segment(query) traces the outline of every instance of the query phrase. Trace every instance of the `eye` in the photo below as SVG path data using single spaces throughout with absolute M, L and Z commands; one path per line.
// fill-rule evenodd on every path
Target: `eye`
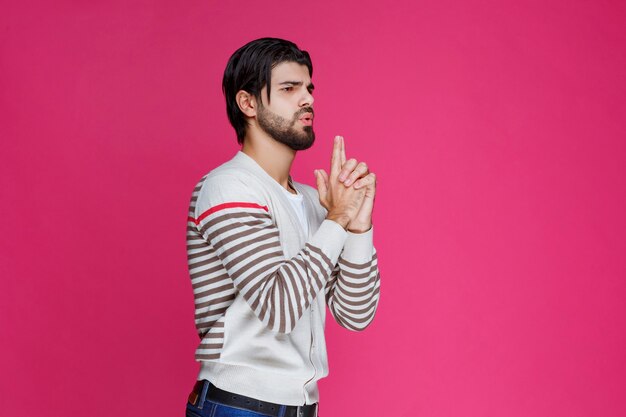
M 287 91 L 291 91 L 293 88 L 293 86 L 288 86 L 290 87 L 285 87 L 281 90 Z

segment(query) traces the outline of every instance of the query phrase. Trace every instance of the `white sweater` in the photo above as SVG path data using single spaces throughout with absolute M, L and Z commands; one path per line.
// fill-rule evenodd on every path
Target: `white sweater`
M 190 205 L 187 232 L 188 263 L 195 299 L 195 322 L 201 341 L 196 352 L 196 360 L 202 362 L 198 379 L 207 379 L 221 389 L 280 404 L 295 405 L 310 404 L 318 401 L 317 381 L 328 374 L 327 358 L 324 335 L 326 304 L 339 325 L 352 330 L 362 330 L 373 320 L 379 297 L 379 277 L 376 252 L 373 246 L 373 230 L 360 234 L 352 234 L 333 221 L 325 219 L 326 211 L 319 202 L 317 189 L 292 181 L 293 187 L 304 196 L 309 230 L 307 236 L 282 187 L 251 158 L 240 151 L 230 160 L 203 177 L 194 189 Z

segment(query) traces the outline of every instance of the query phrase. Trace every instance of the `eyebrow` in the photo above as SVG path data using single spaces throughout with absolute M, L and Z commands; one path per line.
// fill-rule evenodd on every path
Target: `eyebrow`
M 304 85 L 302 81 L 285 81 L 280 83 L 279 84 L 279 85 L 283 85 L 288 84 L 296 86 Z M 314 87 L 313 83 L 309 83 L 307 87 L 310 91 L 313 91 L 315 87 Z

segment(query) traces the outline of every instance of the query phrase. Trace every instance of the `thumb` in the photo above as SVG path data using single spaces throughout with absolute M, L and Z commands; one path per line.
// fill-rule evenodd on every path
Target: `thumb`
M 324 176 L 322 175 L 321 170 L 314 170 L 314 173 L 316 177 L 316 182 L 320 200 L 320 202 L 325 203 L 326 200 L 326 196 L 328 191 L 326 182 Z

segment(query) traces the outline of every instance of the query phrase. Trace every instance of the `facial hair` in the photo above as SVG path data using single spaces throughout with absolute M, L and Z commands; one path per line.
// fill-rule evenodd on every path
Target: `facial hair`
M 313 114 L 313 109 L 309 107 L 304 108 L 295 113 L 291 122 L 267 109 L 262 105 L 260 105 L 257 112 L 257 121 L 261 129 L 275 140 L 286 145 L 294 151 L 305 150 L 309 148 L 313 145 L 315 138 L 315 134 L 312 126 L 305 126 L 301 127 L 296 125 L 302 115 L 309 113 Z

